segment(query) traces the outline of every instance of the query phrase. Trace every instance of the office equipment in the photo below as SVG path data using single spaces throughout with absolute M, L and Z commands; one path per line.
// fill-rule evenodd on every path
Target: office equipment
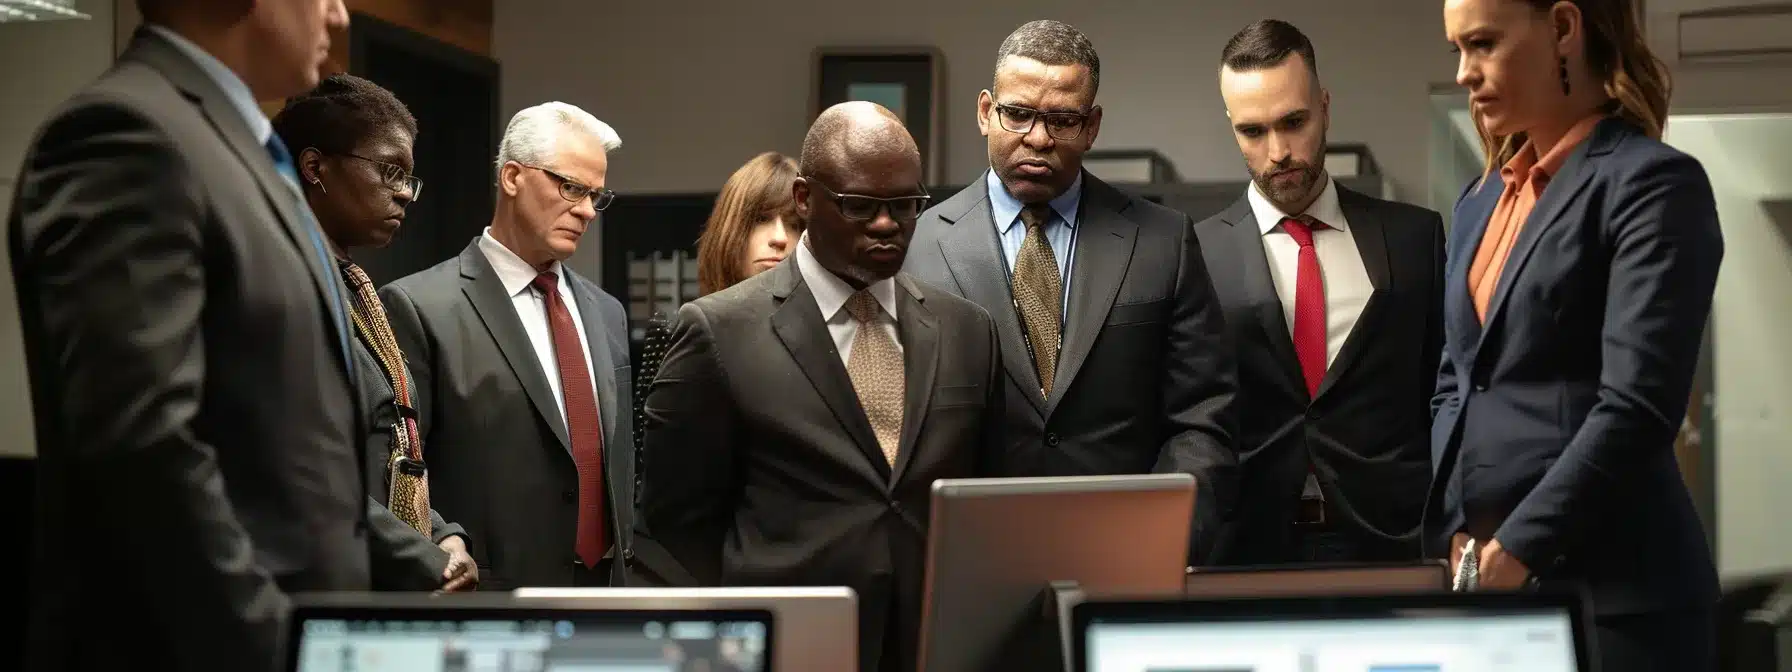
M 1199 568 L 1191 570 L 1185 582 L 1184 596 L 1194 598 L 1297 596 L 1315 595 L 1386 594 L 1448 591 L 1451 587 L 1451 576 L 1444 560 L 1431 560 L 1398 564 L 1293 565 Z
M 1061 667 L 1064 651 L 1049 595 L 1052 582 L 1074 582 L 1091 592 L 1175 596 L 1182 591 L 1196 484 L 1188 474 L 940 480 L 933 487 L 920 651 L 921 668 L 933 672 L 979 672 L 990 669 L 1043 669 Z
M 689 611 L 745 609 L 770 611 L 775 621 L 773 636 L 779 644 L 769 670 L 851 670 L 858 665 L 857 597 L 849 587 L 722 587 L 718 588 L 522 588 L 511 593 L 522 603 L 598 609 Z
M 409 672 L 414 670 L 536 672 L 554 670 L 707 670 L 715 672 L 762 672 L 772 669 L 766 662 L 775 656 L 774 615 L 762 609 L 597 610 L 566 605 L 525 603 L 504 594 L 475 594 L 438 597 L 409 594 L 332 594 L 299 596 L 289 621 L 286 669 L 290 672 Z
M 1472 669 L 1487 672 L 1586 672 L 1591 669 L 1582 596 L 1576 593 L 1441 593 L 1423 594 L 1256 598 L 1178 601 L 1085 601 L 1072 606 L 1074 658 L 1078 672 L 1137 672 L 1141 670 L 1291 672 L 1343 670 L 1370 672 L 1443 672 Z

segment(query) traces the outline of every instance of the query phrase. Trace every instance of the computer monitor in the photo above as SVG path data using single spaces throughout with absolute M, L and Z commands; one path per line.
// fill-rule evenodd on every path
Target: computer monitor
M 718 587 L 714 588 L 521 588 L 512 593 L 520 602 L 605 610 L 657 610 L 686 611 L 750 609 L 771 611 L 775 619 L 774 638 L 779 643 L 770 670 L 852 670 L 858 666 L 857 597 L 851 589 L 844 587 Z
M 1195 479 L 1187 474 L 940 480 L 933 485 L 920 649 L 921 668 L 930 672 L 983 672 L 990 669 L 1037 669 L 1062 666 L 1063 644 L 1045 596 L 1049 583 L 1068 580 L 1091 592 L 1178 596 L 1183 588 L 1195 494 Z
M 290 672 L 547 672 L 551 670 L 595 670 L 639 672 L 764 672 L 773 669 L 767 662 L 775 657 L 774 616 L 764 609 L 661 610 L 598 610 L 562 605 L 521 603 L 507 594 L 444 596 L 377 594 L 338 594 L 300 597 L 293 610 L 288 631 L 286 669 Z
M 1195 568 L 1186 576 L 1184 596 L 1193 598 L 1299 596 L 1365 594 L 1373 595 L 1420 592 L 1445 592 L 1451 589 L 1451 576 L 1444 560 L 1389 564 L 1330 564 Z
M 1086 601 L 1072 606 L 1075 671 L 1082 672 L 1444 672 L 1471 670 L 1486 672 L 1587 672 L 1590 667 L 1584 629 L 1582 599 L 1578 594 L 1498 593 L 1407 594 L 1378 596 L 1287 597 L 1176 601 Z

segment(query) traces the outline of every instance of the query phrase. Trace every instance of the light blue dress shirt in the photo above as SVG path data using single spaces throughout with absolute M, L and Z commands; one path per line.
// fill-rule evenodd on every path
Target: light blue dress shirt
M 1049 202 L 1053 217 L 1043 228 L 1061 276 L 1063 315 L 1061 319 L 1067 320 L 1068 300 L 1070 295 L 1075 243 L 1083 184 L 1083 178 L 1080 173 L 1069 189 Z M 991 170 L 986 173 L 986 184 L 992 211 L 992 218 L 998 234 L 1009 275 L 1013 273 L 1017 257 L 1026 237 L 1026 227 L 1020 223 L 1019 217 L 1024 205 L 1008 192 L 995 172 Z
M 200 67 L 202 71 L 220 87 L 234 108 L 238 111 L 259 144 L 266 145 L 273 132 L 271 122 L 262 110 L 248 86 L 237 75 L 221 62 L 193 42 L 173 31 L 158 25 L 150 24 L 145 28 L 163 38 Z

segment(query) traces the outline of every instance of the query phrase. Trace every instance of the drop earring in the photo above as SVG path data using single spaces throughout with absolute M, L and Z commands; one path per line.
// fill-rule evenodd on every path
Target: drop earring
M 313 177 L 311 181 L 313 184 L 319 188 L 321 192 L 327 195 L 327 188 L 322 186 L 321 179 Z
M 1566 64 L 1566 57 L 1559 57 L 1559 68 L 1562 90 L 1565 96 L 1570 95 L 1570 86 L 1569 73 Z

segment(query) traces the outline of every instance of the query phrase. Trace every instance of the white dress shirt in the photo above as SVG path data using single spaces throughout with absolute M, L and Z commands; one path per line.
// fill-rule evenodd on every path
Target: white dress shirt
M 1319 198 L 1302 213 L 1324 223 L 1327 228 L 1313 231 L 1314 244 L 1321 270 L 1325 294 L 1328 367 L 1334 361 L 1355 325 L 1374 290 L 1344 214 L 1340 207 L 1336 184 L 1328 176 L 1326 185 Z M 1262 195 L 1253 181 L 1247 190 L 1247 197 L 1260 231 L 1274 286 L 1284 309 L 1285 318 L 1292 334 L 1297 289 L 1299 246 L 1280 226 L 1282 219 L 1293 215 L 1283 212 Z
M 858 332 L 859 322 L 845 309 L 845 305 L 855 290 L 842 279 L 825 269 L 809 249 L 807 233 L 798 241 L 796 262 L 798 269 L 817 304 L 835 345 L 843 365 L 848 364 L 853 341 Z M 877 321 L 896 345 L 898 352 L 904 352 L 896 328 L 897 310 L 895 281 L 892 277 L 870 284 L 868 290 L 882 309 Z
M 531 287 L 539 273 L 528 263 L 491 236 L 488 226 L 479 240 L 479 248 L 493 268 L 527 334 L 557 403 L 556 408 L 565 423 L 565 400 L 544 295 Z M 589 339 L 562 263 L 555 261 L 549 270 L 556 274 L 558 293 L 569 312 L 579 337 L 581 355 L 586 365 L 588 378 L 593 386 L 594 399 L 599 398 L 595 386 L 596 377 L 591 368 Z

